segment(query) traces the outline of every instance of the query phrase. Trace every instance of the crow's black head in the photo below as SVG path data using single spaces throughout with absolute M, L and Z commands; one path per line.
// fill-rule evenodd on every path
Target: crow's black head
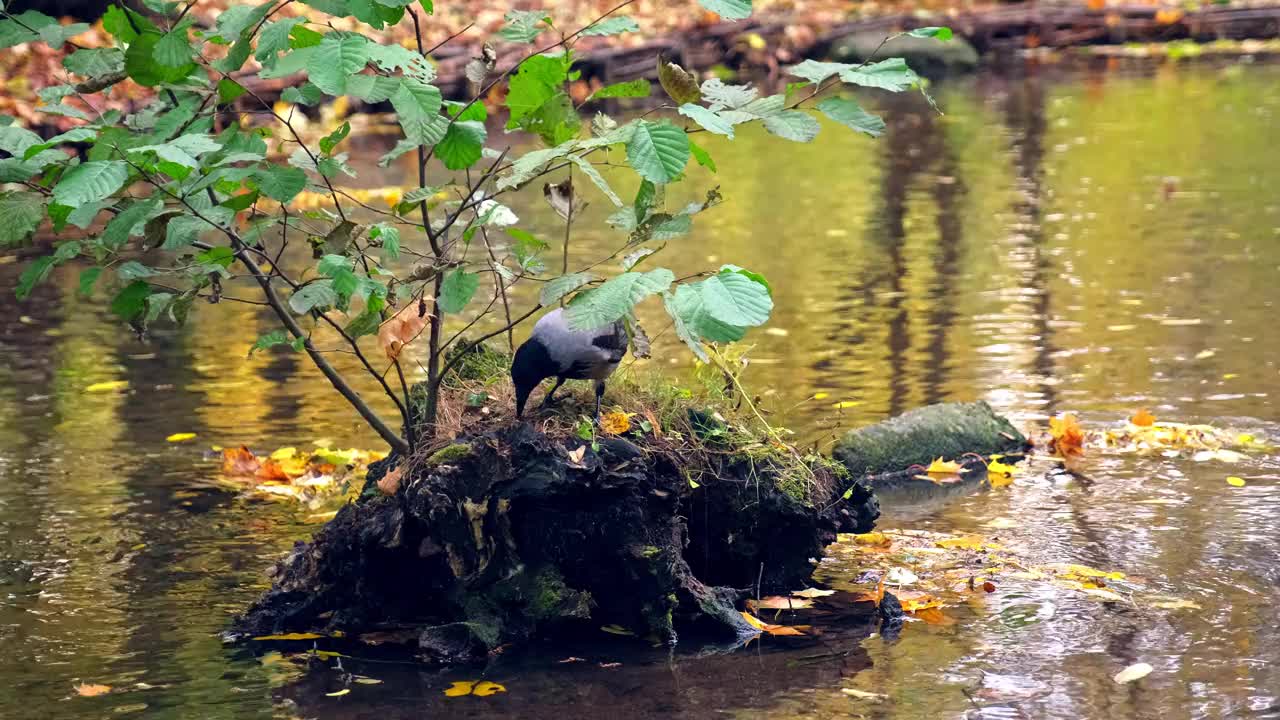
M 557 369 L 545 345 L 534 337 L 519 346 L 515 354 L 511 368 L 511 373 L 516 395 L 516 417 L 522 417 L 525 405 L 530 394 L 543 380 L 556 374 Z

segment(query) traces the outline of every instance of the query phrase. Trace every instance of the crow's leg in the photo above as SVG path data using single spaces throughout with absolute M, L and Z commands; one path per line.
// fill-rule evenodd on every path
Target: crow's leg
M 596 380 L 595 385 L 595 420 L 597 424 L 599 424 L 600 418 L 600 411 L 602 398 L 605 390 L 605 380 Z
M 548 408 L 553 402 L 553 398 L 554 394 L 561 386 L 565 382 L 566 378 L 562 377 L 558 377 L 555 384 L 553 386 L 546 394 L 540 408 Z

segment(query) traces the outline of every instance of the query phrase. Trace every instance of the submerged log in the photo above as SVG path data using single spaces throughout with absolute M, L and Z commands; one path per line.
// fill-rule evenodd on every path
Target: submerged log
M 967 454 L 988 455 L 998 453 L 1020 453 L 1028 448 L 1027 439 L 1005 418 L 996 414 L 986 402 L 946 403 L 918 408 L 880 423 L 848 432 L 834 447 L 833 455 L 854 477 L 873 476 L 893 477 L 914 465 L 926 466 L 935 458 L 959 459 Z

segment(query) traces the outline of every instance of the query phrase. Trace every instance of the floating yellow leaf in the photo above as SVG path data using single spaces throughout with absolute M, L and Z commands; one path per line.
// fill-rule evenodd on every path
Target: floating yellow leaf
M 600 419 L 600 427 L 606 434 L 615 435 L 620 435 L 629 431 L 631 427 L 630 418 L 630 414 L 619 411 L 615 411 L 604 414 Z
M 492 695 L 501 692 L 506 692 L 506 687 L 500 684 L 488 681 L 482 681 L 476 685 L 472 692 L 473 695 L 484 697 Z
M 489 681 L 454 681 L 448 689 L 444 690 L 444 694 L 449 697 L 457 697 L 469 695 L 474 695 L 483 697 L 506 691 L 505 686 Z
M 805 635 L 804 629 L 808 626 L 787 626 L 765 623 L 749 613 L 745 612 L 740 613 L 747 623 L 757 630 L 771 635 L 780 636 L 801 636 Z
M 812 399 L 817 400 L 822 400 L 826 399 L 830 397 L 830 393 L 826 392 L 818 392 L 813 395 Z
M 1136 426 L 1143 427 L 1149 427 L 1155 424 L 1155 417 L 1144 408 L 1133 414 L 1130 419 L 1130 423 Z
M 350 689 L 343 688 L 345 689 L 330 693 L 324 694 L 329 697 L 338 697 L 346 695 L 350 693 Z
M 625 636 L 635 636 L 635 633 L 619 625 L 613 624 L 604 626 L 599 629 L 607 633 Z
M 1199 604 L 1189 600 L 1176 598 L 1174 599 L 1163 600 L 1151 603 L 1152 607 L 1171 610 L 1180 609 L 1193 609 L 1198 610 L 1202 609 Z
M 477 681 L 454 681 L 450 687 L 444 690 L 443 694 L 449 697 L 457 697 L 471 694 Z
M 860 545 L 877 546 L 886 546 L 890 545 L 891 541 L 883 532 L 875 531 L 866 533 L 856 534 L 852 536 L 855 543 Z
M 125 380 L 117 380 L 95 383 L 90 385 L 85 388 L 85 392 L 90 393 L 98 393 L 111 392 L 127 388 L 129 386 L 129 382 Z
M 1014 475 L 1017 471 L 1016 466 L 1003 463 L 996 459 L 992 459 L 987 465 L 988 480 L 993 487 L 1001 487 L 1010 484 Z
M 959 462 L 953 461 L 945 461 L 940 457 L 934 460 L 926 469 L 927 474 L 954 474 L 958 473 L 962 470 L 962 466 Z
M 1230 485 L 1236 487 L 1243 487 L 1247 484 L 1244 479 L 1236 476 L 1229 476 L 1225 481 Z
M 188 433 L 178 433 L 172 434 L 166 437 L 166 442 L 175 443 L 187 441 L 197 437 L 196 433 L 186 432 Z
M 105 694 L 111 691 L 111 686 L 99 684 L 92 684 L 83 683 L 73 686 L 78 695 L 85 697 L 93 697 Z
M 898 597 L 904 613 L 915 613 L 919 611 L 942 606 L 942 601 L 926 593 L 899 593 Z
M 1082 565 L 1062 563 L 1054 563 L 1043 566 L 1045 570 L 1056 573 L 1066 578 L 1080 580 L 1090 578 L 1101 578 L 1107 580 L 1122 580 L 1126 576 L 1122 573 L 1113 571 L 1109 572 Z
M 1145 677 L 1152 672 L 1154 668 L 1150 665 L 1146 663 L 1136 663 L 1127 667 L 1123 670 L 1115 675 L 1113 681 L 1119 684 L 1123 684 L 1135 681 Z
M 948 549 L 962 549 L 981 550 L 985 548 L 994 548 L 999 547 L 986 543 L 980 536 L 960 536 L 937 540 L 934 544 L 938 547 Z
M 861 401 L 842 401 L 832 404 L 832 407 L 836 409 L 843 409 L 855 407 L 861 405 Z
M 381 684 L 383 681 L 374 678 L 366 677 L 355 677 L 354 682 L 361 684 L 365 684 L 372 685 Z
M 297 455 L 297 449 L 294 447 L 285 447 L 275 450 L 270 454 L 270 458 L 274 460 L 281 461 L 291 459 Z
M 266 635 L 253 637 L 252 639 L 258 641 L 289 641 L 318 639 L 325 636 L 314 633 L 285 633 L 281 634 Z

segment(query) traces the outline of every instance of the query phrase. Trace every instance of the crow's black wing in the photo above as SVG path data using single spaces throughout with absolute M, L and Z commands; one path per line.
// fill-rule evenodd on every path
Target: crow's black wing
M 621 321 L 617 321 L 607 330 L 593 338 L 592 344 L 610 352 L 610 358 L 612 362 L 620 362 L 626 353 L 628 345 L 628 337 L 624 325 Z

